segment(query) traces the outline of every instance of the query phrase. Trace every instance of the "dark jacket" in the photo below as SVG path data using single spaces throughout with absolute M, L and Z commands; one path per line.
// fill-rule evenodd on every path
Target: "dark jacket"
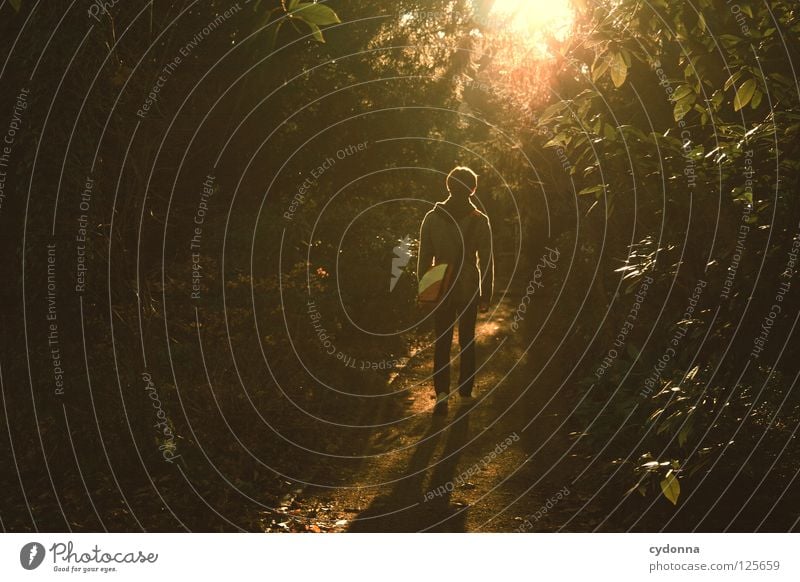
M 417 272 L 420 279 L 432 265 L 444 263 L 451 265 L 454 270 L 453 294 L 462 301 L 468 301 L 478 294 L 482 300 L 488 303 L 492 298 L 494 279 L 494 268 L 491 227 L 488 217 L 477 209 L 470 203 L 455 205 L 449 200 L 445 203 L 438 202 L 424 217 L 421 228 Z M 462 253 L 464 241 L 466 244 L 466 253 Z

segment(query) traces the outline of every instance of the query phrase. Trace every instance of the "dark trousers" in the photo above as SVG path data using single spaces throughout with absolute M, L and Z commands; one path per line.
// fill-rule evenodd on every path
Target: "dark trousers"
M 478 304 L 477 297 L 468 302 L 460 301 L 451 296 L 437 307 L 435 314 L 435 327 L 434 372 L 433 377 L 436 393 L 450 392 L 450 355 L 455 323 L 458 321 L 458 332 L 460 352 L 460 364 L 459 389 L 465 393 L 471 393 L 474 382 L 475 368 L 475 330 Z

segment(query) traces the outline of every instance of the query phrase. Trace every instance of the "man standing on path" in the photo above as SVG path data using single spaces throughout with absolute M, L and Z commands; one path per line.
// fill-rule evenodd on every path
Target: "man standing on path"
M 432 265 L 446 264 L 451 275 L 449 285 L 434 312 L 435 329 L 434 372 L 433 377 L 436 400 L 434 414 L 446 414 L 448 397 L 450 393 L 450 355 L 454 326 L 457 321 L 460 356 L 459 394 L 466 399 L 472 396 L 475 371 L 475 326 L 478 311 L 487 312 L 493 290 L 494 270 L 491 227 L 488 217 L 476 208 L 471 200 L 477 189 L 477 175 L 469 167 L 457 166 L 448 175 L 445 183 L 450 196 L 443 202 L 437 202 L 432 210 L 427 213 L 422 221 L 417 274 L 421 278 Z

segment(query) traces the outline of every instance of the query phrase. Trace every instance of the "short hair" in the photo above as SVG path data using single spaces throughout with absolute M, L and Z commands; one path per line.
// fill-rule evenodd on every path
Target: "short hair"
M 469 190 L 471 195 L 476 190 L 477 186 L 477 180 L 478 176 L 471 168 L 464 166 L 457 166 L 451 170 L 446 179 L 446 184 L 448 192 L 452 195 L 453 191 L 450 184 L 453 183 L 460 185 Z

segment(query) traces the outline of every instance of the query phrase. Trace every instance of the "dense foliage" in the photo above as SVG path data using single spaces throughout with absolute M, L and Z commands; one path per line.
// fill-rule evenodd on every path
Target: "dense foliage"
M 800 173 L 800 90 L 792 67 L 799 57 L 799 8 L 790 1 L 578 1 L 571 35 L 546 39 L 547 52 L 514 52 L 521 39 L 502 34 L 486 17 L 490 3 L 461 0 L 327 3 L 269 2 L 118 3 L 110 14 L 69 8 L 67 1 L 43 11 L 22 0 L 2 10 L 2 112 L 13 111 L 23 88 L 29 93 L 0 212 L 7 284 L 2 289 L 2 377 L 6 430 L 4 470 L 2 507 L 29 508 L 2 515 L 4 529 L 266 529 L 292 481 L 336 482 L 346 458 L 369 433 L 377 413 L 371 396 L 390 390 L 394 375 L 429 339 L 429 327 L 416 325 L 414 260 L 390 287 L 389 266 L 401 247 L 414 252 L 420 217 L 442 196 L 444 175 L 456 163 L 467 163 L 481 175 L 478 203 L 493 220 L 501 300 L 517 305 L 546 247 L 558 247 L 563 257 L 541 305 L 546 322 L 529 317 L 521 330 L 533 353 L 552 353 L 576 410 L 570 421 L 580 450 L 593 457 L 585 471 L 612 515 L 604 528 L 695 528 L 718 504 L 774 498 L 790 490 L 797 470 L 799 344 L 790 342 L 799 312 L 795 279 L 800 215 L 794 195 Z M 53 398 L 49 333 L 47 244 L 57 244 L 58 322 L 67 388 Z M 76 228 L 85 230 L 86 287 L 76 290 Z M 540 324 L 554 345 L 539 346 Z M 213 509 L 232 506 L 233 520 Z M 88 511 L 87 500 L 108 511 Z M 185 465 L 163 461 L 178 454 Z

